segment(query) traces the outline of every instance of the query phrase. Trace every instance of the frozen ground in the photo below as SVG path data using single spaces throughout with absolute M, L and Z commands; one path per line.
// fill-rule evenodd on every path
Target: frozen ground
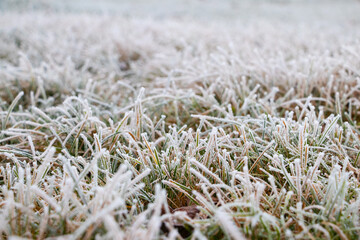
M 60 237 L 64 239 L 234 239 L 358 239 L 360 226 L 359 166 L 360 146 L 360 16 L 360 3 L 354 1 L 182 1 L 105 1 L 101 2 L 65 1 L 60 5 L 54 1 L 39 1 L 31 3 L 1 1 L 0 30 L 0 222 L 1 238 L 15 237 L 36 238 Z

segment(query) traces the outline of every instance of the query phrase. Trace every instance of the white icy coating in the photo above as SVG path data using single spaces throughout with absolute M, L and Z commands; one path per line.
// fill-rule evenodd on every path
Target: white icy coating
M 359 226 L 359 151 L 360 63 L 360 30 L 359 3 L 352 1 L 260 1 L 249 2 L 224 1 L 154 1 L 116 2 L 91 3 L 65 1 L 61 6 L 55 2 L 37 2 L 31 7 L 22 5 L 15 11 L 9 2 L 2 3 L 8 9 L 0 14 L 0 184 L 0 236 L 85 238 L 124 239 L 177 238 L 184 223 L 192 227 L 193 238 L 200 239 L 213 236 L 231 238 L 279 236 L 283 238 L 324 238 L 338 236 L 343 239 L 356 237 Z M 182 211 L 170 211 L 168 207 L 176 208 L 196 204 L 200 211 L 193 220 Z M 42 10 L 19 12 L 30 8 L 37 9 L 40 5 Z

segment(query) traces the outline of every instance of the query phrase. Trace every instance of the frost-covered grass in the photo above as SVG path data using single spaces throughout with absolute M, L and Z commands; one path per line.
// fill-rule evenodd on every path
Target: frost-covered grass
M 251 21 L 244 23 L 195 23 L 185 20 L 156 21 L 84 14 L 71 15 L 34 13 L 25 14 L 3 13 L 0 17 L 0 223 L 0 239 L 15 236 L 29 238 L 62 237 L 66 239 L 207 239 L 357 239 L 360 234 L 360 186 L 360 157 L 360 21 L 344 21 L 336 25 L 324 22 L 298 23 Z M 190 215 L 188 205 L 196 214 Z

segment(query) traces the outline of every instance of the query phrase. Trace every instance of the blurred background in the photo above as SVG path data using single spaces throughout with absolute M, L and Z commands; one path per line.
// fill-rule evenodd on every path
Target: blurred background
M 77 13 L 112 14 L 132 18 L 148 18 L 163 19 L 167 18 L 194 19 L 201 21 L 230 21 L 239 20 L 243 21 L 256 19 L 260 19 L 280 21 L 291 21 L 308 23 L 314 21 L 351 21 L 356 23 L 360 21 L 360 0 L 254 0 L 167 0 L 104 0 L 100 1 L 92 0 L 36 0 L 32 1 L 18 0 L 0 0 L 0 12 L 17 11 L 43 11 L 67 13 Z

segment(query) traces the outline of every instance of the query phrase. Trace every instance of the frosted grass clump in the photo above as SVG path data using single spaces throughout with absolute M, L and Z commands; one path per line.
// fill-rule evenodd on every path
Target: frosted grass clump
M 320 22 L 309 25 L 277 23 L 251 21 L 229 27 L 219 23 L 206 25 L 173 19 L 164 22 L 85 14 L 73 15 L 33 13 L 26 14 L 4 13 L 0 18 L 0 123 L 0 202 L 1 238 L 19 237 L 34 238 L 61 237 L 65 239 L 243 239 L 248 238 L 265 239 L 357 239 L 360 227 L 359 168 L 360 148 L 359 125 L 360 63 L 358 22 L 350 22 L 324 27 Z

